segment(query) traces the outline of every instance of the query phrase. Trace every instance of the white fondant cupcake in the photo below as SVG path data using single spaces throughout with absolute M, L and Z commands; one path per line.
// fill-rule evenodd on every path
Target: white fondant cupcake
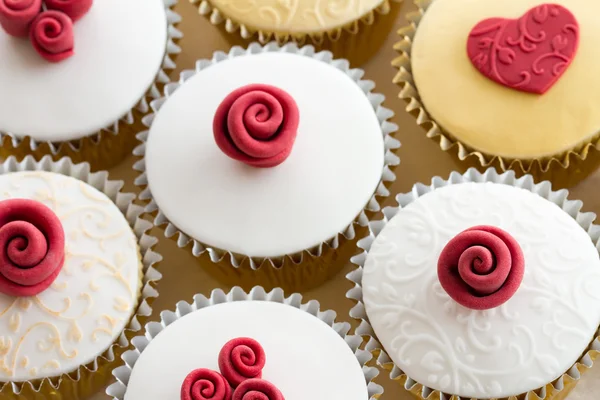
M 39 158 L 44 155 L 51 155 L 55 160 L 67 155 L 76 162 L 89 161 L 94 169 L 103 169 L 114 165 L 130 154 L 135 144 L 136 128 L 132 125 L 148 111 L 148 101 L 158 96 L 163 84 L 169 81 L 166 71 L 174 68 L 173 58 L 180 50 L 174 43 L 182 34 L 173 27 L 181 18 L 171 10 L 178 0 L 26 0 L 22 1 L 0 0 L 0 87 L 0 137 L 2 141 L 0 155 L 6 157 L 13 155 L 20 159 L 29 154 Z
M 385 96 L 371 93 L 374 83 L 362 80 L 363 71 L 349 68 L 346 60 L 333 60 L 329 52 L 315 53 L 311 46 L 303 47 L 253 44 L 247 50 L 235 47 L 227 54 L 218 51 L 211 60 L 198 60 L 195 70 L 182 72 L 180 81 L 166 86 L 164 97 L 151 103 L 154 113 L 143 120 L 150 129 L 138 136 L 144 142 L 135 152 L 144 158 L 135 167 L 143 173 L 135 182 L 146 187 L 140 198 L 151 201 L 146 210 L 157 213 L 156 225 L 166 225 L 166 236 L 176 237 L 180 247 L 190 246 L 194 255 L 203 259 L 209 271 L 229 284 L 250 288 L 255 285 L 300 290 L 316 286 L 337 272 L 356 250 L 352 241 L 366 234 L 366 223 L 379 207 L 378 198 L 389 195 L 384 183 L 395 178 L 388 166 L 399 163 L 392 151 L 400 145 L 390 134 L 398 128 L 388 120 L 394 114 L 381 106 Z
M 372 400 L 380 396 L 384 389 L 373 382 L 379 371 L 365 364 L 372 358 L 370 353 L 359 348 L 363 341 L 361 337 L 347 335 L 351 325 L 345 322 L 335 322 L 335 311 L 321 311 L 317 300 L 302 304 L 302 295 L 296 294 L 286 298 L 280 288 L 267 293 L 260 287 L 255 287 L 247 294 L 237 286 L 227 294 L 220 290 L 214 290 L 209 298 L 196 294 L 193 303 L 179 302 L 175 312 L 166 311 L 161 314 L 161 321 L 147 324 L 145 335 L 131 339 L 135 349 L 123 354 L 124 365 L 114 370 L 113 374 L 118 381 L 106 390 L 116 400 L 158 400 L 171 399 L 194 400 L 204 399 L 219 400 L 256 398 L 274 400 L 327 400 L 331 399 Z M 252 397 L 252 391 L 260 392 L 262 396 Z
M 397 197 L 399 206 L 385 209 L 386 219 L 372 224 L 373 234 L 358 244 L 366 251 L 352 260 L 360 267 L 347 276 L 357 284 L 347 296 L 358 301 L 350 315 L 363 321 L 356 333 L 371 336 L 367 350 L 381 349 L 378 363 L 391 371 L 391 377 L 404 383 L 405 388 L 420 398 L 460 399 L 521 398 L 526 394 L 529 399 L 563 399 L 579 380 L 581 372 L 590 367 L 600 344 L 596 335 L 600 322 L 600 297 L 596 290 L 600 280 L 600 229 L 592 224 L 596 214 L 580 212 L 581 202 L 567 200 L 567 190 L 553 192 L 549 182 L 534 184 L 531 175 L 516 179 L 513 171 L 498 175 L 492 168 L 483 175 L 471 168 L 465 175 L 452 174 L 448 181 L 434 177 L 431 186 L 416 185 L 411 192 Z
M 153 225 L 139 218 L 144 209 L 131 203 L 135 195 L 121 193 L 122 181 L 109 181 L 105 172 L 90 173 L 88 164 L 74 164 L 66 158 L 54 163 L 48 156 L 37 162 L 29 156 L 19 163 L 12 157 L 0 165 L 0 344 L 0 397 L 36 398 L 40 397 L 85 398 L 104 386 L 110 377 L 111 366 L 127 346 L 129 335 L 139 329 L 151 312 L 149 303 L 157 294 L 153 285 L 161 276 L 152 266 L 161 258 L 151 250 L 157 240 L 145 234 Z

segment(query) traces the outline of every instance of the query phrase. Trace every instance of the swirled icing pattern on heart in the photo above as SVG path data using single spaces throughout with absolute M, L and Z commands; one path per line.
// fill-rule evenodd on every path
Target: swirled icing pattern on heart
M 460 183 L 418 191 L 423 194 L 403 205 L 379 233 L 368 251 L 362 277 L 363 298 L 368 319 L 378 339 L 394 363 L 409 377 L 427 387 L 464 398 L 488 399 L 515 396 L 537 389 L 557 379 L 579 359 L 596 333 L 600 318 L 600 259 L 590 236 L 566 210 L 571 210 L 570 206 L 561 209 L 562 197 L 558 196 L 558 205 L 529 190 L 496 183 Z M 436 268 L 441 254 L 452 239 L 469 228 L 482 225 L 498 227 L 512 236 L 522 249 L 525 267 L 521 284 L 512 297 L 498 307 L 482 310 L 467 308 L 456 302 L 441 285 Z
M 220 370 L 223 375 L 233 387 L 236 387 L 246 380 L 254 378 L 261 378 L 262 374 L 262 370 L 266 361 L 266 356 L 263 348 L 256 340 L 249 338 L 236 338 L 226 343 L 220 352 L 218 362 Z
M 287 92 L 272 86 L 260 84 L 251 84 L 238 89 L 229 94 L 222 102 L 216 111 L 213 122 L 213 130 L 216 143 L 225 154 L 234 159 L 256 167 L 273 167 L 282 163 L 290 154 L 296 137 L 299 120 L 299 112 L 295 101 Z
M 270 382 L 260 379 L 250 379 L 245 381 L 236 388 L 232 396 L 232 400 L 284 400 L 284 396 L 277 387 Z
M 42 0 L 0 0 L 0 26 L 10 35 L 20 37 L 26 37 L 29 32 L 29 28 L 31 23 L 41 11 L 42 7 Z
M 442 251 L 438 260 L 438 276 L 442 287 L 458 303 L 470 309 L 481 310 L 497 307 L 506 302 L 517 290 L 523 278 L 524 270 L 524 260 L 522 250 L 514 238 L 508 233 L 494 226 L 477 226 L 466 230 L 451 239 Z
M 181 400 L 230 400 L 232 392 L 230 385 L 222 375 L 215 371 L 208 369 L 201 368 L 190 372 L 185 378 L 181 388 Z
M 54 281 L 60 272 L 63 265 L 65 254 L 65 239 L 62 224 L 56 215 L 42 203 L 33 200 L 21 199 L 11 199 L 0 202 L 0 292 L 12 296 L 34 296 L 48 288 Z
M 37 52 L 46 60 L 52 62 L 59 62 L 71 57 L 74 53 L 74 43 L 73 22 L 67 15 L 59 11 L 45 11 L 38 15 L 31 25 L 30 34 L 30 41 Z
M 543 94 L 553 86 L 567 69 L 575 57 L 579 40 L 579 28 L 577 20 L 571 12 L 563 6 L 555 4 L 543 4 L 533 8 L 518 19 L 491 18 L 480 22 L 470 32 L 467 44 L 467 53 L 472 63 L 483 75 L 500 84 L 514 89 L 537 94 Z
M 51 10 L 55 10 L 63 12 L 71 18 L 74 23 L 81 18 L 91 9 L 94 0 L 44 0 L 46 7 Z

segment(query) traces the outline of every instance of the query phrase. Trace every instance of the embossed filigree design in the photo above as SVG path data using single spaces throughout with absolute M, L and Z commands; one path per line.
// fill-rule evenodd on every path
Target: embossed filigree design
M 552 381 L 568 370 L 588 345 L 596 330 L 600 317 L 600 296 L 592 290 L 600 283 L 600 265 L 597 252 L 588 235 L 567 213 L 533 193 L 503 185 L 466 183 L 438 189 L 403 208 L 387 225 L 372 245 L 365 264 L 362 278 L 363 298 L 370 323 L 389 356 L 409 377 L 433 389 L 470 398 L 504 397 L 534 390 Z M 512 298 L 499 307 L 481 311 L 468 309 L 455 302 L 443 289 L 436 275 L 437 259 L 446 243 L 458 233 L 471 226 L 493 223 L 513 235 L 522 247 L 525 259 L 525 272 L 522 284 Z
M 65 231 L 66 244 L 64 267 L 54 284 L 45 291 L 36 296 L 19 298 L 0 296 L 0 323 L 5 325 L 4 335 L 0 336 L 0 377 L 18 379 L 53 375 L 55 370 L 73 369 L 92 360 L 108 346 L 121 331 L 133 310 L 137 296 L 139 276 L 139 261 L 135 237 L 124 218 L 114 218 L 118 211 L 112 202 L 91 187 L 71 178 L 43 172 L 21 172 L 0 177 L 1 198 L 32 198 L 50 207 L 59 217 Z
M 548 90 L 560 77 L 572 61 L 578 47 L 579 27 L 574 16 L 564 7 L 554 4 L 543 4 L 532 9 L 516 21 L 500 18 L 491 18 L 478 23 L 470 33 L 467 48 L 469 57 L 476 68 L 484 75 L 494 81 L 508 87 L 528 92 L 541 94 Z

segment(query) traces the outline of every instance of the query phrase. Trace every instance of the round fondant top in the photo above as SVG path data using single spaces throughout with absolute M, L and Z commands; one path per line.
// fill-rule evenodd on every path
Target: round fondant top
M 24 381 L 57 376 L 74 371 L 80 366 L 88 364 L 112 345 L 129 321 L 137 302 L 140 280 L 140 261 L 136 238 L 123 214 L 108 197 L 93 187 L 76 179 L 48 172 L 19 172 L 0 175 L 0 200 L 15 199 L 31 199 L 43 203 L 58 217 L 64 231 L 64 262 L 59 274 L 51 285 L 40 293 L 29 297 L 15 297 L 0 293 L 0 381 Z
M 572 217 L 553 203 L 527 190 L 496 183 L 462 183 L 437 189 L 418 198 L 398 211 L 374 241 L 366 259 L 362 284 L 367 315 L 377 337 L 395 364 L 411 378 L 428 387 L 467 398 L 503 398 L 537 389 L 555 380 L 574 365 L 594 337 L 600 322 L 600 297 L 595 289 L 600 282 L 600 262 L 598 253 L 589 236 Z M 438 276 L 438 261 L 447 244 L 461 233 L 481 225 L 498 227 L 493 231 L 501 237 L 508 233 L 521 248 L 523 260 L 523 280 L 512 296 L 498 307 L 481 310 L 465 307 L 453 299 L 455 294 L 447 293 Z M 512 267 L 518 266 L 517 257 L 513 252 Z M 485 263 L 481 255 L 480 267 Z M 499 253 L 496 248 L 486 247 Z
M 455 139 L 478 151 L 509 158 L 528 159 L 560 154 L 590 140 L 600 129 L 600 75 L 589 72 L 600 70 L 600 59 L 596 45 L 600 40 L 600 29 L 594 16 L 600 11 L 600 4 L 582 0 L 558 0 L 549 2 L 563 7 L 542 5 L 539 0 L 508 0 L 504 1 L 484 0 L 435 0 L 427 9 L 418 26 L 411 51 L 412 72 L 421 101 L 430 116 Z M 536 90 L 548 90 L 541 94 L 535 94 Z M 476 57 L 472 49 L 479 49 Z M 509 73 L 505 69 L 518 68 Z M 506 85 L 497 83 L 504 80 Z
M 93 134 L 123 118 L 144 96 L 155 80 L 164 59 L 167 41 L 167 21 L 164 0 L 100 0 L 94 2 L 89 12 L 73 25 L 75 55 L 58 63 L 50 63 L 38 54 L 28 38 L 18 38 L 9 35 L 0 28 L 0 53 L 2 57 L 0 69 L 0 131 L 21 138 L 27 136 L 39 141 L 69 141 Z
M 268 52 L 231 58 L 214 64 L 186 80 L 163 104 L 153 120 L 146 146 L 145 163 L 149 187 L 159 208 L 177 228 L 200 242 L 220 249 L 250 256 L 273 257 L 290 254 L 314 247 L 345 230 L 361 212 L 375 192 L 381 179 L 385 153 L 383 135 L 378 118 L 368 98 L 360 87 L 345 73 L 329 64 L 303 55 L 278 52 Z M 231 158 L 220 149 L 213 134 L 213 121 L 220 104 L 235 89 L 257 83 L 269 85 L 285 91 L 296 103 L 299 116 L 297 132 L 289 157 L 273 168 L 256 168 Z
M 286 400 L 326 400 L 333 399 L 364 400 L 369 397 L 364 375 L 359 362 L 346 342 L 329 326 L 309 313 L 281 303 L 256 301 L 240 301 L 218 304 L 190 313 L 172 323 L 153 339 L 143 351 L 132 370 L 124 400 L 157 400 L 178 398 L 183 381 L 192 370 L 202 368 L 219 371 L 219 354 L 226 343 L 232 339 L 244 337 L 256 340 L 263 347 L 266 358 L 260 378 L 272 383 L 280 390 Z
M 256 0 L 208 0 L 212 4 L 224 13 L 229 18 L 250 28 L 267 32 L 275 32 L 308 33 L 328 31 L 359 19 L 382 4 L 384 0 L 335 0 L 331 1 L 309 0 L 296 0 L 292 2 L 283 3 L 278 0 L 262 0 L 257 4 Z

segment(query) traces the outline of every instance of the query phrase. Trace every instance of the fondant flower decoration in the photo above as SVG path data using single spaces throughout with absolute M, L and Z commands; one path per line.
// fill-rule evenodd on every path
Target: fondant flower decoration
M 510 299 L 517 290 L 522 281 L 524 273 L 524 257 L 520 246 L 512 236 L 499 228 L 492 226 L 476 226 L 462 232 L 452 239 L 448 243 L 442 251 L 438 260 L 438 277 L 441 285 L 451 298 L 465 307 L 476 310 L 483 310 L 498 307 Z
M 73 23 L 78 20 L 90 10 L 94 0 L 0 0 L 0 26 L 10 35 L 20 37 L 29 36 L 31 42 L 36 51 L 46 60 L 54 63 L 62 61 L 74 55 L 74 39 Z
M 259 378 L 262 376 L 262 370 L 266 361 L 266 356 L 263 348 L 256 340 L 249 338 L 236 338 L 226 343 L 219 354 L 218 364 L 221 372 L 231 385 L 232 387 L 236 387 L 244 381 L 248 379 Z
M 579 25 L 574 15 L 563 6 L 555 4 L 542 4 L 531 9 L 518 19 L 490 18 L 479 22 L 470 32 L 467 44 L 468 57 L 476 68 L 486 77 L 500 84 L 513 89 L 536 94 L 543 94 L 557 82 L 572 62 L 577 51 L 579 40 Z
M 29 27 L 32 22 L 42 10 L 42 0 L 0 0 L 0 26 L 10 35 L 18 37 L 27 37 L 29 32 Z
M 183 383 L 181 389 L 181 400 L 230 400 L 232 393 L 231 387 L 225 378 L 217 372 L 209 369 L 196 369 L 188 374 Z
M 297 133 L 299 122 L 299 111 L 296 103 L 290 95 L 281 89 L 272 86 L 261 84 L 252 84 L 238 89 L 229 94 L 218 107 L 213 120 L 213 130 L 216 143 L 221 150 L 229 157 L 255 167 L 273 167 L 282 163 L 290 155 Z
M 30 39 L 32 44 L 38 53 L 46 60 L 52 62 L 59 62 L 73 55 L 74 39 L 73 28 L 73 24 L 70 18 L 64 13 L 57 11 L 44 11 L 33 21 L 30 31 Z
M 64 231 L 60 220 L 50 209 L 40 202 L 24 199 L 8 199 L 0 202 L 0 292 L 12 296 L 32 296 L 40 293 L 49 287 L 54 281 L 60 272 L 64 263 L 65 249 Z
M 251 379 L 245 381 L 238 386 L 233 393 L 232 400 L 284 400 L 284 396 L 276 386 L 266 380 L 258 379 Z
M 89 11 L 93 4 L 93 0 L 44 0 L 46 7 L 50 10 L 56 10 L 62 12 L 71 18 L 72 22 L 76 22 L 81 18 Z

